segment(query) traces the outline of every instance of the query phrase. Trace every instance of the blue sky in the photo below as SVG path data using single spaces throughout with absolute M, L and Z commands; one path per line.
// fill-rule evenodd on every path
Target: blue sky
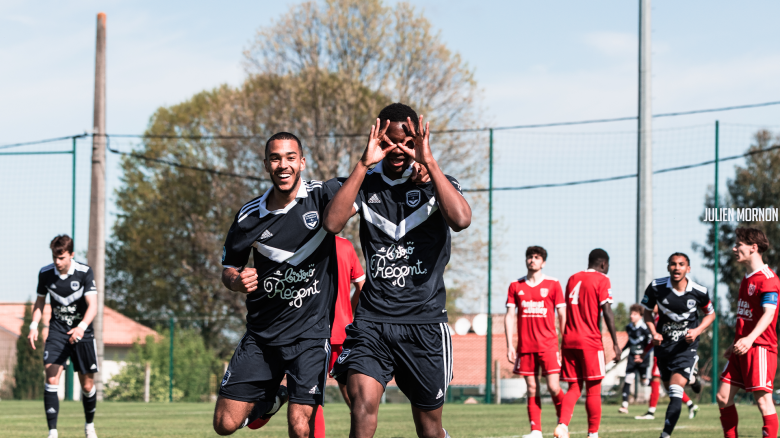
M 196 92 L 225 83 L 236 85 L 243 81 L 242 52 L 258 27 L 269 24 L 289 7 L 291 1 L 182 2 L 118 1 L 26 2 L 9 0 L 0 3 L 0 144 L 75 134 L 91 128 L 92 116 L 95 22 L 98 11 L 108 13 L 108 132 L 113 133 L 141 133 L 156 108 L 181 102 Z M 635 115 L 636 105 L 638 1 L 575 2 L 443 1 L 416 1 L 448 45 L 476 69 L 476 78 L 484 93 L 485 120 L 494 125 L 512 125 Z M 780 100 L 780 49 L 777 45 L 775 17 L 780 16 L 780 3 L 769 1 L 740 2 L 713 1 L 667 2 L 653 2 L 653 111 L 657 113 L 776 100 Z M 0 289 L 0 301 L 22 301 L 33 294 L 36 268 L 50 262 L 46 244 L 54 233 L 70 231 L 70 221 L 47 219 L 47 212 L 70 208 L 68 158 L 12 159 L 0 157 L 0 201 L 10 209 L 0 221 L 0 241 L 6 249 L 0 259 L 5 284 Z M 780 107 L 655 120 L 658 130 L 710 124 L 715 120 L 760 126 L 780 125 Z M 89 174 L 89 143 L 79 143 L 76 251 L 86 251 Z M 631 150 L 631 140 L 619 133 L 635 128 L 632 122 L 555 130 L 559 134 L 574 132 L 596 133 L 622 151 Z M 615 295 L 627 302 L 632 297 L 633 262 L 626 256 L 612 274 L 620 285 Z M 505 284 L 524 270 L 505 261 L 495 272 L 495 294 L 503 297 Z M 667 150 L 660 144 L 657 162 L 666 163 L 688 144 L 671 131 L 658 138 L 673 138 Z M 555 266 L 552 257 L 548 269 L 562 279 L 580 267 L 571 262 Z M 701 206 L 702 184 L 690 198 L 697 208 L 685 213 L 691 232 L 701 233 L 689 216 Z M 520 249 L 533 242 L 518 230 L 507 232 L 507 240 Z M 117 158 L 109 155 L 109 190 L 118 186 Z M 700 144 L 710 142 L 706 129 L 691 128 Z M 508 222 L 525 210 L 516 209 L 497 213 Z M 621 213 L 623 231 L 634 225 L 624 207 Z M 613 175 L 617 167 L 602 161 L 602 173 Z M 533 236 L 556 235 L 549 226 Z M 513 254 L 514 247 L 503 246 L 503 254 Z M 503 298 L 496 298 L 494 309 L 499 311 Z M 559 181 L 577 174 L 566 171 Z M 565 242 L 552 245 L 565 251 Z M 591 244 L 584 238 L 578 248 Z M 626 185 L 616 191 L 631 191 Z

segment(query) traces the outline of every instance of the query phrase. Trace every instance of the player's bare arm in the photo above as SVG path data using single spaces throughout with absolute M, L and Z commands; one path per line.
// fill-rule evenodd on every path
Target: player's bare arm
M 74 344 L 80 341 L 84 337 L 84 333 L 87 327 L 91 324 L 97 313 L 97 295 L 94 294 L 84 296 L 88 306 L 82 321 L 78 325 L 67 332 L 68 335 L 71 335 L 69 339 L 69 343 Z
M 43 309 L 45 305 L 45 297 L 38 296 L 34 304 L 33 309 L 32 322 L 30 326 L 30 331 L 28 335 L 28 339 L 33 350 L 36 350 L 35 343 L 37 341 L 39 332 L 37 327 L 42 317 Z
M 504 321 L 505 330 L 507 346 L 507 358 L 510 363 L 514 364 L 516 359 L 516 350 L 513 344 L 514 330 L 514 322 L 516 318 L 515 311 L 516 307 L 512 306 L 513 307 L 507 307 L 507 309 Z
M 222 274 L 222 281 L 225 286 L 232 291 L 248 294 L 257 290 L 258 284 L 258 278 L 256 269 L 252 268 L 243 268 L 240 272 L 235 268 L 230 267 L 228 268 L 224 268 Z
M 651 334 L 653 342 L 653 345 L 658 346 L 663 342 L 663 336 L 657 332 L 652 312 L 646 311 L 644 315 L 645 322 Z
M 439 167 L 431 151 L 429 141 L 430 130 L 428 121 L 423 129 L 422 114 L 419 118 L 419 132 L 410 118 L 407 118 L 407 125 L 411 135 L 414 146 L 412 150 L 406 145 L 399 142 L 398 146 L 407 155 L 413 157 L 416 162 L 421 164 L 429 171 L 438 199 L 438 205 L 447 223 L 453 231 L 460 232 L 471 224 L 471 209 L 464 197 L 454 188 Z
M 700 325 L 696 328 L 688 329 L 685 339 L 689 344 L 692 343 L 714 322 L 715 318 L 715 312 L 704 316 Z M 771 317 L 770 320 L 771 323 Z
M 558 320 L 559 326 L 558 324 L 560 334 L 562 335 L 566 324 L 566 307 L 564 306 L 559 306 L 561 307 L 557 307 Z
M 362 157 L 355 167 L 352 172 L 325 209 L 323 220 L 323 227 L 330 233 L 337 234 L 341 232 L 349 219 L 356 213 L 353 205 L 368 170 L 372 166 L 380 162 L 395 145 L 385 136 L 390 123 L 388 119 L 382 127 L 378 118 L 376 124 L 372 125 L 367 145 Z
M 615 355 L 615 361 L 616 363 L 620 361 L 622 351 L 618 343 L 614 321 L 614 315 L 611 309 L 611 305 L 608 301 L 601 306 L 604 319 L 613 342 L 613 344 Z
M 774 317 L 774 311 L 765 311 L 759 320 L 751 333 L 747 336 L 739 339 L 733 345 L 733 351 L 738 355 L 745 355 L 751 347 L 755 341 L 767 328 L 771 324 Z

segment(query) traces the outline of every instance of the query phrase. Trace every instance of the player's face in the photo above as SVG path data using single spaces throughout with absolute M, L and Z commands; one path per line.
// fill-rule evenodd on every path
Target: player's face
M 53 253 L 52 252 L 53 261 L 57 270 L 62 273 L 62 272 L 66 272 L 69 270 L 73 256 L 73 253 L 65 251 L 58 255 Z
M 642 315 L 637 312 L 632 311 L 630 314 L 630 318 L 632 322 L 632 323 L 636 324 L 642 317 Z
M 685 257 L 681 256 L 674 256 L 670 261 L 668 265 L 668 271 L 672 280 L 678 282 L 685 278 L 685 277 L 690 271 L 690 267 Z
M 413 159 L 413 157 L 408 156 L 399 148 L 395 144 L 404 144 L 409 148 L 414 148 L 414 144 L 409 130 L 405 123 L 399 122 L 391 122 L 386 133 L 387 137 L 394 143 L 391 146 L 384 142 L 380 145 L 384 148 L 392 148 L 387 154 L 383 161 L 383 168 L 392 173 L 400 173 L 409 166 Z
M 741 263 L 748 262 L 752 253 L 757 251 L 757 245 L 749 245 L 743 242 L 738 241 L 732 250 L 735 255 L 737 263 Z
M 264 161 L 265 167 L 271 178 L 272 182 L 276 189 L 284 193 L 289 193 L 297 189 L 297 184 L 300 178 L 301 171 L 305 169 L 305 158 L 301 156 L 297 142 L 294 140 L 274 140 L 269 144 L 267 157 Z
M 545 263 L 541 256 L 537 254 L 533 254 L 526 257 L 526 266 L 529 271 L 538 271 L 543 268 Z

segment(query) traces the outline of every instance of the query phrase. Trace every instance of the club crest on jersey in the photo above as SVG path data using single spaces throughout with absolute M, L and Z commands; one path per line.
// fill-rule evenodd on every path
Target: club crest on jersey
M 312 230 L 316 228 L 319 223 L 319 215 L 318 211 L 310 211 L 302 215 L 306 227 Z
M 690 309 L 694 309 L 696 304 L 695 300 L 691 299 L 687 300 L 687 307 Z
M 70 285 L 71 285 L 72 290 L 76 291 L 77 290 L 79 289 L 80 285 L 81 284 L 77 281 L 72 281 Z
M 546 288 L 541 288 L 540 291 L 541 297 L 544 298 L 548 296 L 549 290 Z
M 416 207 L 420 202 L 421 198 L 421 194 L 420 190 L 411 190 L 406 193 L 406 202 L 408 206 L 412 207 Z
M 747 292 L 749 296 L 753 296 L 755 292 L 756 288 L 757 287 L 753 284 L 750 284 Z

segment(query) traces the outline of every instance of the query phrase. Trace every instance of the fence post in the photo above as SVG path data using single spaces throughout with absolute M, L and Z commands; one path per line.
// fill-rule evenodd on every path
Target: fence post
M 497 359 L 495 362 L 495 369 L 496 393 L 495 391 L 496 397 L 496 404 L 499 405 L 501 404 L 501 380 L 500 364 L 500 360 Z
M 145 403 L 149 403 L 150 399 L 150 362 L 146 362 L 145 367 L 144 393 L 144 401 Z
M 492 209 L 493 187 L 493 129 L 489 129 L 489 195 L 488 218 L 488 249 L 487 286 L 487 331 L 486 354 L 486 404 L 492 403 L 492 378 L 491 374 L 492 366 L 492 318 L 491 314 L 492 284 L 492 279 L 491 275 L 492 267 Z
M 714 276 L 713 295 L 712 300 L 715 313 L 715 319 L 713 325 L 712 362 L 712 377 L 711 400 L 713 404 L 717 403 L 716 397 L 718 386 L 718 380 L 719 338 L 718 291 L 719 251 L 719 224 L 716 213 L 716 219 L 714 223 L 713 267 Z M 714 194 L 714 204 L 715 210 L 717 213 L 719 206 L 719 192 L 718 188 L 719 176 L 719 121 L 715 121 L 715 171 Z
M 174 318 L 172 315 L 169 319 L 170 346 L 169 351 L 169 402 L 173 402 L 173 390 L 174 368 Z

